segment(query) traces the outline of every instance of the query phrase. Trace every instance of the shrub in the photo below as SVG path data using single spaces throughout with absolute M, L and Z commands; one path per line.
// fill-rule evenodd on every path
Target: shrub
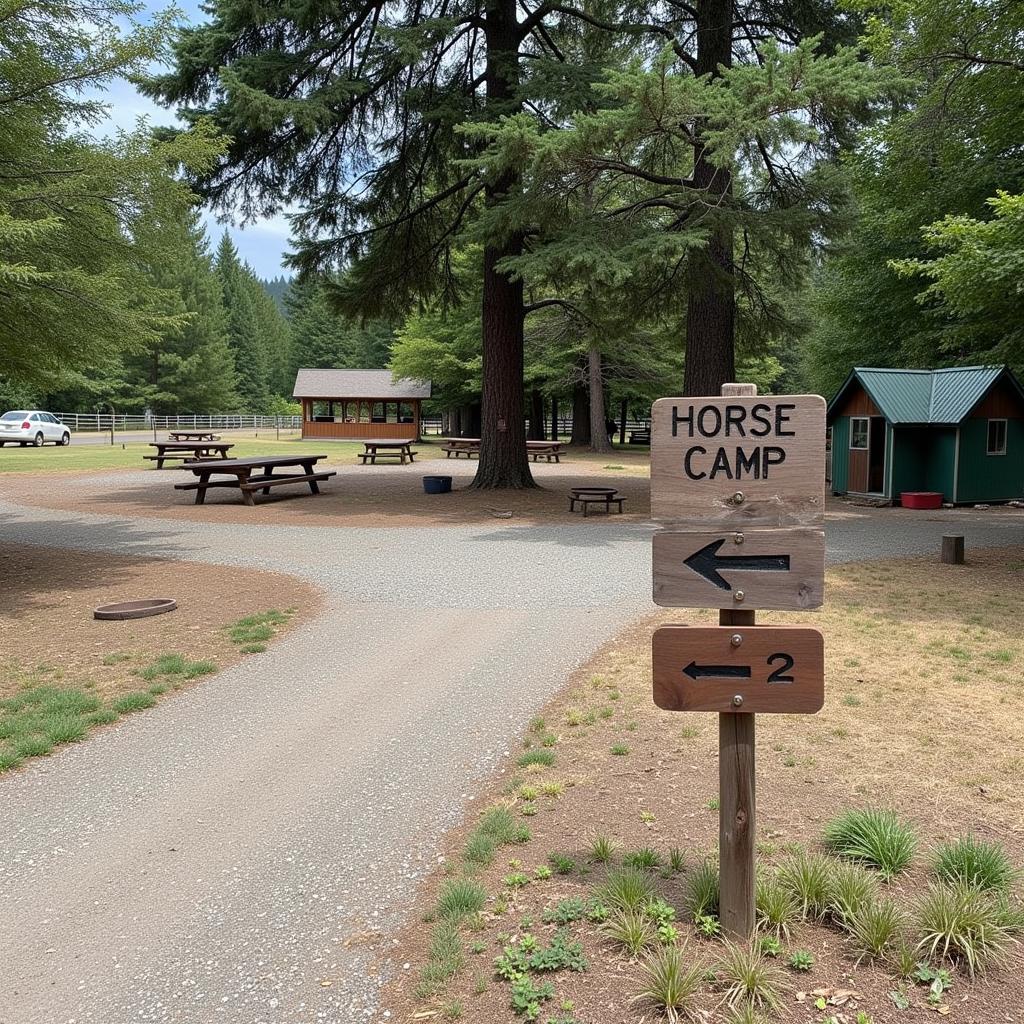
M 971 977 L 993 966 L 1000 966 L 1007 961 L 1011 939 L 1002 918 L 1002 909 L 998 898 L 985 890 L 960 882 L 953 885 L 932 883 L 915 906 L 915 921 L 920 938 L 917 948 L 930 957 L 962 963 Z
M 867 808 L 848 811 L 826 824 L 824 839 L 826 846 L 836 854 L 871 865 L 879 870 L 883 877 L 890 878 L 906 869 L 910 862 L 916 847 L 916 839 L 910 827 L 903 823 L 893 811 Z
M 691 1010 L 694 997 L 699 991 L 703 980 L 704 968 L 700 962 L 689 957 L 687 949 L 674 947 L 663 947 L 643 958 L 640 968 L 642 988 L 632 1001 L 652 1005 L 665 1013 L 670 1022 L 677 1022 L 680 1012 L 688 1016 Z
M 778 881 L 793 897 L 797 904 L 799 915 L 803 919 L 824 917 L 828 909 L 833 863 L 827 857 L 800 853 L 783 863 L 778 872 Z
M 631 866 L 623 866 L 609 873 L 606 883 L 598 889 L 596 894 L 599 902 L 615 910 L 640 912 L 653 900 L 655 895 L 653 883 L 646 872 Z
M 717 973 L 726 986 L 725 1000 L 730 1007 L 748 1006 L 754 1009 L 766 1009 L 777 1013 L 782 1007 L 780 992 L 784 984 L 784 978 L 780 970 L 774 965 L 756 948 L 727 942 L 723 953 L 716 966 Z
M 976 840 L 971 834 L 960 838 L 956 842 L 941 844 L 935 852 L 933 871 L 942 881 L 950 883 L 962 882 L 979 888 L 1002 891 L 1008 891 L 1014 883 L 1017 874 L 1004 849 L 999 844 Z

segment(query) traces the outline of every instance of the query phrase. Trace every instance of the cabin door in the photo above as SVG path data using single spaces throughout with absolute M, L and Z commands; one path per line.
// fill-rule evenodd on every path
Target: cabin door
M 885 463 L 885 441 L 886 427 L 884 417 L 868 416 L 853 416 L 850 422 L 850 437 L 848 491 L 861 494 L 873 493 L 880 494 L 884 493 Z
M 882 417 L 871 417 L 868 456 L 868 493 L 884 494 L 886 420 Z

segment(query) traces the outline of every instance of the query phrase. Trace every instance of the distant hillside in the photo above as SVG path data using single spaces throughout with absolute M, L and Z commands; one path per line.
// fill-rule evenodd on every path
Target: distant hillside
M 269 280 L 261 279 L 260 283 L 274 301 L 282 315 L 287 318 L 288 314 L 284 301 L 284 297 L 291 285 L 291 279 L 282 275 Z

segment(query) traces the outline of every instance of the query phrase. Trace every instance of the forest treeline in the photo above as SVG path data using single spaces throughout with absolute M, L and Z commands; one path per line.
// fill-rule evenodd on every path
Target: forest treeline
M 130 0 L 96 0 L 85 19 L 72 0 L 15 0 L 0 20 L 0 397 L 3 403 L 170 411 L 283 411 L 298 366 L 387 366 L 434 382 L 435 405 L 463 409 L 499 445 L 495 415 L 513 408 L 535 420 L 554 398 L 594 426 L 595 444 L 623 400 L 637 409 L 660 394 L 713 386 L 727 374 L 754 381 L 763 389 L 833 392 L 852 365 L 929 366 L 984 362 L 1024 366 L 1024 103 L 1024 5 L 1008 0 L 801 0 L 700 0 L 654 4 L 538 2 L 528 12 L 502 0 L 409 6 L 303 0 L 262 10 L 262 32 L 241 31 L 255 11 L 248 0 L 214 0 L 200 25 L 181 27 L 171 14 L 142 21 Z M 226 236 L 207 240 L 198 215 L 203 202 L 245 218 L 290 207 L 294 232 L 289 278 L 260 283 Z M 139 129 L 97 141 L 104 85 L 131 76 L 185 120 L 184 130 Z M 521 484 L 529 475 L 509 454 L 495 480 Z

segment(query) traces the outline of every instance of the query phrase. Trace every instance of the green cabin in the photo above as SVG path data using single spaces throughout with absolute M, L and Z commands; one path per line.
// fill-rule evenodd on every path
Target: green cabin
M 1024 498 L 1024 388 L 1006 366 L 976 366 L 928 370 L 854 368 L 829 405 L 827 415 L 831 433 L 831 491 L 837 495 L 853 494 L 884 499 L 898 504 L 902 492 L 938 492 L 946 503 L 963 504 L 999 502 Z

